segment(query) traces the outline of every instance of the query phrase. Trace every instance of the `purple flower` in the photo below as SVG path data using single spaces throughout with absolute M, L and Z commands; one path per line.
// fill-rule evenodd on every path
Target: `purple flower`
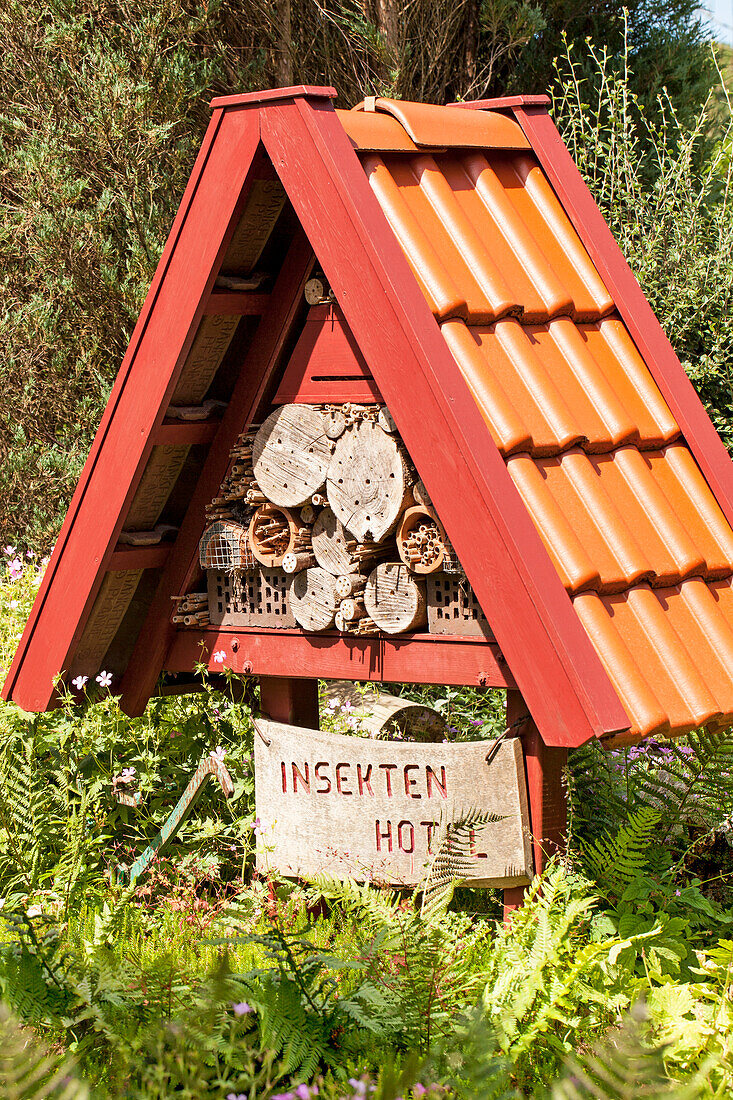
M 285 1093 L 279 1094 L 274 1094 L 271 1100 L 295 1100 L 295 1093 L 290 1091 Z
M 243 1016 L 252 1013 L 254 1010 L 247 1002 L 233 1003 L 232 1008 L 236 1016 Z
M 236 1094 L 231 1092 L 226 1095 L 226 1100 L 247 1100 L 246 1094 Z
M 319 1091 L 316 1085 L 308 1086 L 305 1084 L 299 1084 L 295 1090 L 295 1096 L 300 1100 L 310 1100 L 311 1097 L 317 1096 Z
M 413 1088 L 413 1096 L 417 1097 L 421 1097 L 427 1094 L 428 1090 L 425 1086 L 420 1083 L 416 1083 Z
M 484 724 L 482 719 L 478 718 L 474 718 L 470 720 L 470 721 L 473 726 L 480 726 Z
M 136 773 L 136 769 L 134 767 L 130 767 L 122 770 L 121 774 L 121 778 L 127 781 L 132 781 L 132 779 Z
M 681 891 L 680 889 L 676 889 L 675 892 L 675 896 L 681 896 Z
M 112 682 L 112 673 L 103 670 L 96 678 L 97 683 L 99 683 L 102 688 L 109 688 Z

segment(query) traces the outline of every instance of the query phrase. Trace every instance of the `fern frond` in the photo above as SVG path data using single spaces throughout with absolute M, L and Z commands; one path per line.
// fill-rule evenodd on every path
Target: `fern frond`
M 433 922 L 448 909 L 456 884 L 474 878 L 480 878 L 480 863 L 474 854 L 476 829 L 488 824 L 500 822 L 505 817 L 471 808 L 457 816 L 453 822 L 442 824 L 436 832 L 439 843 L 422 887 L 423 897 L 420 916 L 427 922 Z
M 649 856 L 649 849 L 661 820 L 661 811 L 650 806 L 643 806 L 629 816 L 627 822 L 618 829 L 616 834 L 580 845 L 581 858 L 587 872 L 600 888 L 618 894 L 622 893 L 626 886 L 646 868 Z

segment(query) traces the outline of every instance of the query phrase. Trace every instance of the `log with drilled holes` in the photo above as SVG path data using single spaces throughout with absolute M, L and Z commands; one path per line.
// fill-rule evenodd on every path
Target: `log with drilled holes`
M 268 503 L 258 507 L 251 519 L 249 529 L 249 542 L 252 553 L 258 562 L 267 568 L 280 567 L 287 554 L 311 553 L 311 533 L 309 528 L 302 525 L 293 513 L 287 509 Z
M 273 503 L 285 507 L 301 507 L 324 485 L 331 458 L 332 444 L 326 435 L 324 418 L 320 411 L 310 406 L 290 404 L 276 409 L 265 421 L 256 436 L 253 449 L 253 464 L 258 486 Z
M 401 446 L 395 437 L 386 433 L 372 420 L 360 420 L 349 427 L 336 442 L 326 481 L 328 501 L 335 515 L 358 541 L 380 542 L 393 530 L 402 512 L 411 498 L 409 486 L 410 477 Z
M 434 573 L 442 570 L 445 553 L 442 531 L 430 512 L 420 506 L 414 506 L 406 510 L 400 520 L 396 535 L 397 550 L 402 561 L 413 571 L 420 574 Z
M 322 631 L 333 627 L 338 604 L 335 588 L 336 578 L 324 569 L 317 567 L 312 567 L 294 575 L 288 587 L 288 597 L 291 610 L 300 626 L 309 631 Z
M 320 567 L 335 575 L 355 573 L 358 569 L 358 563 L 354 555 L 357 547 L 357 543 L 330 508 L 325 508 L 317 515 L 313 528 L 312 537 L 313 551 Z
M 425 582 L 412 575 L 402 562 L 394 563 L 381 563 L 369 575 L 364 592 L 364 602 L 369 617 L 386 633 L 394 634 L 416 629 L 427 622 Z

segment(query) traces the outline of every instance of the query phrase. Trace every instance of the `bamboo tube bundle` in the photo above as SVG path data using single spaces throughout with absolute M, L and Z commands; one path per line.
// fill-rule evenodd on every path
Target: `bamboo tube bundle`
M 286 555 L 312 555 L 311 530 L 305 525 L 289 510 L 270 503 L 266 503 L 257 508 L 251 519 L 249 529 L 249 544 L 253 555 L 262 565 L 270 568 L 281 567 Z
M 395 634 L 416 629 L 427 622 L 425 582 L 412 575 L 402 562 L 386 562 L 379 565 L 370 573 L 364 591 L 364 604 L 369 617 L 386 633 Z
M 300 507 L 311 500 L 312 495 L 323 486 L 329 466 L 333 444 L 326 434 L 324 416 L 314 406 L 290 404 L 279 407 L 265 421 L 256 436 L 253 448 L 253 468 L 259 487 L 269 500 L 281 507 Z
M 229 572 L 251 569 L 255 564 L 248 538 L 247 527 L 232 520 L 216 521 L 207 528 L 199 543 L 199 560 L 203 569 L 213 569 Z
M 192 593 L 173 598 L 176 605 L 171 621 L 174 625 L 183 626 L 205 626 L 209 624 L 208 596 L 206 592 Z
M 291 610 L 300 626 L 306 630 L 316 632 L 326 630 L 333 626 L 337 610 L 337 599 L 335 591 L 335 577 L 320 567 L 312 567 L 295 574 L 289 582 L 288 597 Z
M 381 542 L 394 528 L 402 512 L 411 498 L 410 490 L 411 476 L 400 442 L 393 436 L 383 431 L 374 421 L 360 420 L 349 428 L 336 442 L 326 481 L 328 502 L 335 515 L 359 542 Z
M 342 616 L 337 616 L 341 622 L 340 628 L 343 633 L 352 636 L 373 636 L 380 633 L 380 626 L 372 619 L 367 616 L 355 621 L 344 620 Z
M 442 571 L 445 552 L 445 547 L 442 530 L 429 511 L 419 506 L 414 506 L 405 511 L 399 523 L 396 538 L 397 548 L 400 558 L 414 573 L 425 574 Z

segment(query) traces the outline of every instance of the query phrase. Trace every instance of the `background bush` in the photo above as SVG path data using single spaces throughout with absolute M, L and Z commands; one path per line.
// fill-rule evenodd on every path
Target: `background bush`
M 696 20 L 694 0 L 628 0 L 628 33 L 620 1 L 536 0 L 209 0 L 6 0 L 0 11 L 0 377 L 0 538 L 47 550 L 55 536 L 156 265 L 208 119 L 210 94 L 301 82 L 336 86 L 343 106 L 374 93 L 439 102 L 514 91 L 543 91 L 557 82 L 552 60 L 563 48 L 563 30 L 573 42 L 600 41 L 609 48 L 604 75 L 585 46 L 574 56 L 576 93 L 556 100 L 557 117 L 574 126 L 575 148 L 607 213 L 614 213 L 615 189 L 627 167 L 600 144 L 592 154 L 598 90 L 630 64 L 624 86 L 653 121 L 661 118 L 657 97 L 665 86 L 670 156 L 687 135 L 710 88 L 713 68 Z M 678 272 L 667 300 L 659 290 L 676 260 L 650 270 L 639 234 L 623 234 L 625 246 L 677 343 L 682 318 L 682 349 L 702 382 L 697 359 L 709 355 L 716 381 L 704 392 L 726 420 L 728 343 L 715 328 L 728 309 L 726 299 L 693 309 L 701 283 L 714 290 L 729 269 L 713 226 L 720 224 L 716 187 L 723 165 L 716 162 L 701 193 L 698 157 L 692 156 L 676 198 L 675 218 L 701 226 L 699 196 L 714 225 L 694 234 L 694 273 Z M 651 225 L 657 211 L 646 195 L 628 191 L 621 215 L 641 203 L 637 217 Z M 645 161 L 645 180 L 666 170 L 652 158 Z M 642 143 L 658 136 L 641 124 L 633 139 Z M 583 119 L 571 117 L 580 96 L 587 108 Z

